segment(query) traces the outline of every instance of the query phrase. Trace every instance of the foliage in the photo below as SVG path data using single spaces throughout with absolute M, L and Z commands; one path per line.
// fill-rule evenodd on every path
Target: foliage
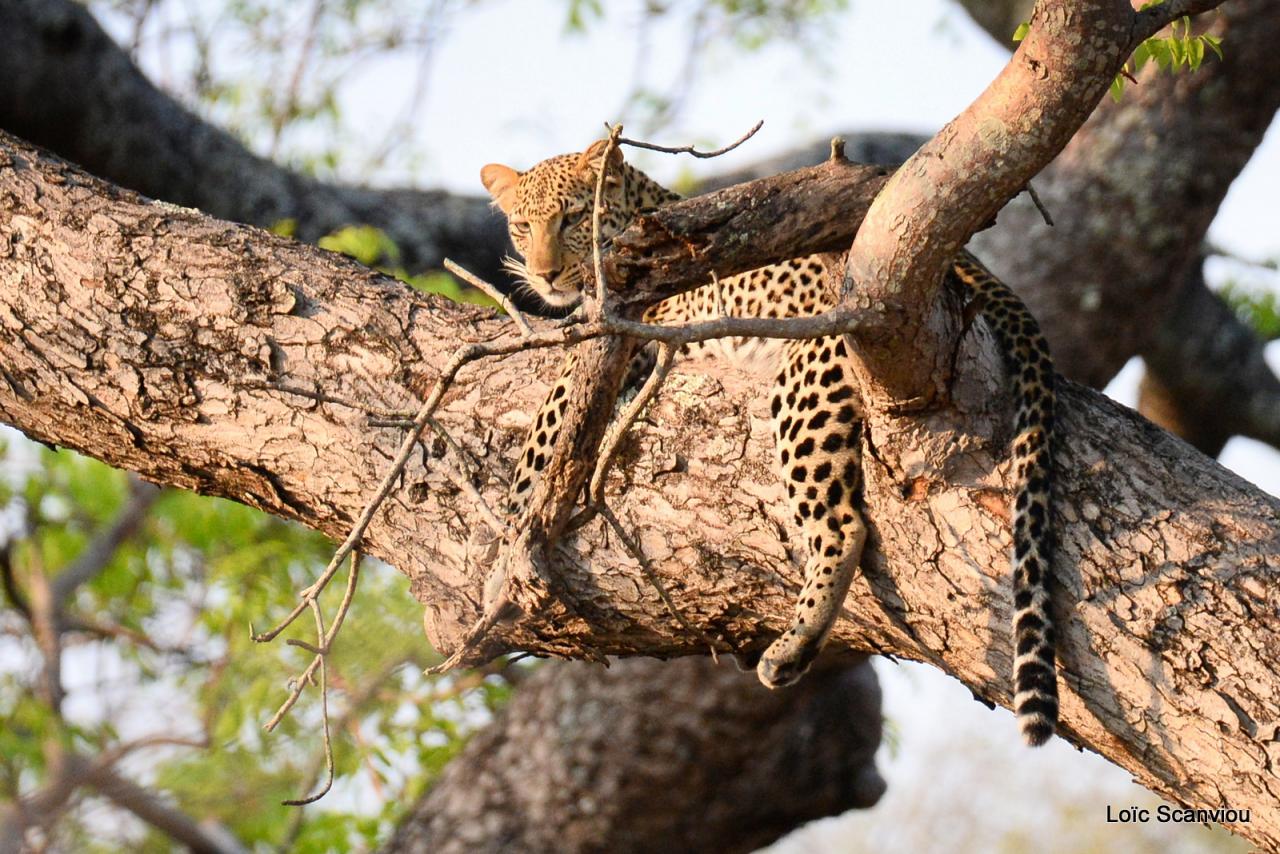
M 1223 286 L 1219 292 L 1220 296 L 1234 309 L 1241 320 L 1250 325 L 1264 342 L 1280 339 L 1280 298 L 1275 291 L 1254 289 L 1243 286 L 1231 280 Z
M 1136 73 L 1140 72 L 1147 63 L 1154 61 L 1159 69 L 1175 72 L 1184 67 L 1194 71 L 1199 69 L 1208 50 L 1222 60 L 1221 39 L 1209 34 L 1192 34 L 1190 17 L 1183 17 L 1172 22 L 1167 36 L 1153 36 L 1143 41 L 1113 80 L 1109 90 L 1113 100 L 1120 102 L 1127 80 L 1133 80 Z M 1016 29 L 1012 38 L 1016 42 L 1023 40 L 1029 31 L 1029 22 L 1023 22 Z M 1163 4 L 1164 0 L 1154 0 L 1141 7 L 1144 9 Z
M 333 544 L 318 534 L 233 502 L 174 490 L 160 495 L 136 536 L 117 549 L 98 574 L 76 592 L 68 610 L 105 630 L 67 632 L 63 662 L 68 690 L 65 721 L 34 692 L 35 666 L 0 669 L 0 799 L 30 793 L 48 778 L 43 740 L 52 736 L 91 757 L 140 736 L 162 734 L 208 741 L 208 749 L 170 749 L 150 755 L 149 777 L 178 807 L 198 818 L 214 818 L 247 844 L 320 851 L 367 848 L 388 834 L 396 819 L 507 693 L 507 683 L 497 676 L 427 680 L 420 671 L 434 660 L 419 630 L 421 607 L 409 596 L 403 578 L 385 566 L 368 570 L 330 658 L 330 705 L 339 775 L 335 793 L 300 815 L 279 801 L 307 794 L 321 777 L 318 696 L 309 690 L 275 734 L 260 731 L 283 698 L 287 681 L 305 665 L 304 651 L 281 643 L 261 647 L 250 642 L 247 626 L 275 620 L 289 608 L 332 553 Z M 37 574 L 51 580 L 78 558 L 130 499 L 126 474 L 70 452 L 24 444 L 10 454 L 9 479 L 0 488 L 0 506 L 20 531 L 9 543 L 14 590 L 29 592 Z M 0 611 L 0 657 L 19 657 L 33 666 L 36 654 L 16 610 Z M 58 828 L 61 839 L 102 837 L 73 819 Z M 378 810 L 359 809 L 360 793 L 377 792 Z M 143 849 L 166 848 L 158 836 L 144 843 Z M 296 841 L 288 844 L 292 824 L 300 818 Z M 339 591 L 322 602 L 330 611 Z
M 452 301 L 501 309 L 492 298 L 480 291 L 463 284 L 447 273 L 439 272 L 411 275 L 400 264 L 400 252 L 394 241 L 378 228 L 366 225 L 345 227 L 320 239 L 317 244 L 324 249 L 345 254 L 361 263 L 392 276 L 423 292 L 441 296 Z
M 258 152 L 311 174 L 352 178 L 369 174 L 414 174 L 428 158 L 420 120 L 431 95 L 431 84 L 440 48 L 450 29 L 474 10 L 493 5 L 492 0 L 354 0 L 285 3 L 275 0 L 82 0 L 147 69 L 155 69 L 162 87 L 188 97 L 207 119 L 247 140 Z M 793 44 L 804 61 L 819 61 L 822 52 L 809 49 L 834 14 L 847 8 L 850 0 L 635 0 L 626 4 L 589 0 L 561 0 L 566 32 L 584 34 L 621 6 L 633 32 L 637 75 L 619 111 L 614 113 L 643 131 L 666 126 L 679 115 L 710 45 L 723 44 L 750 51 L 772 43 Z M 368 70 L 390 61 L 410 75 L 397 104 L 383 93 L 378 128 L 359 125 L 341 106 L 364 99 Z M 660 68 L 661 83 L 640 72 L 650 33 L 664 23 L 674 32 L 689 33 L 674 80 Z

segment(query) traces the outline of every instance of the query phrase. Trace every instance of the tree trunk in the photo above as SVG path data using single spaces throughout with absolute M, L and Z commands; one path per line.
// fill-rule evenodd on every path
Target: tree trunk
M 459 341 L 491 340 L 503 327 L 483 312 L 425 298 L 345 261 L 285 240 L 124 195 L 7 139 L 0 177 L 0 413 L 35 438 L 68 445 L 162 482 L 229 496 L 342 536 L 372 491 L 400 437 L 349 409 L 253 386 L 273 379 L 384 408 L 412 407 Z M 1144 783 L 1183 803 L 1255 810 L 1241 833 L 1266 846 L 1279 842 L 1270 765 L 1277 711 L 1275 578 L 1280 532 L 1276 502 L 1128 411 L 1070 384 L 1063 389 L 1056 508 L 1065 734 L 1132 770 Z M 879 413 L 866 424 L 866 503 L 873 539 L 831 648 L 885 652 L 935 662 L 989 699 L 1007 704 L 1009 657 L 1004 443 L 1008 437 L 998 363 L 984 332 L 965 336 L 950 408 L 904 417 Z M 736 650 L 759 648 L 786 624 L 797 580 L 789 522 L 772 469 L 768 422 L 750 378 L 709 367 L 675 375 L 657 402 L 656 418 L 634 438 L 610 496 L 684 616 L 694 627 Z M 675 620 L 616 539 L 592 524 L 562 542 L 552 577 L 519 578 L 523 613 L 493 629 L 477 656 L 514 648 L 573 656 L 703 654 L 706 647 Z M 468 537 L 484 527 L 443 466 L 444 443 L 430 440 L 368 532 L 367 548 L 403 569 L 425 606 L 428 631 L 441 649 L 453 649 L 479 614 L 489 546 Z M 493 501 L 502 492 L 509 456 L 543 393 L 554 357 L 523 354 L 464 372 L 439 419 L 483 463 L 477 484 Z M 795 206 L 821 211 L 823 199 L 811 195 Z M 682 202 L 685 214 L 707 201 Z
M 746 852 L 765 846 L 806 821 L 876 803 L 885 785 L 873 765 L 881 724 L 878 686 L 869 663 L 819 668 L 792 691 L 766 692 L 753 674 L 742 673 L 725 661 L 717 667 L 704 658 L 686 658 L 668 663 L 646 658 L 617 661 L 608 669 L 580 662 L 545 666 L 523 684 L 497 721 L 473 738 L 402 825 L 385 850 L 397 852 L 647 852 L 664 843 L 681 851 Z

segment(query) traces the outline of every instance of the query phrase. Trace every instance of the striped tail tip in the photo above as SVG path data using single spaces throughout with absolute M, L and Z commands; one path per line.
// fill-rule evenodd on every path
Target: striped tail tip
M 1056 732 L 1058 717 L 1058 702 L 1056 694 L 1056 685 L 1051 685 L 1051 691 L 1045 691 L 1042 686 L 1018 691 L 1015 701 L 1016 714 L 1024 741 L 1028 746 L 1037 747 L 1044 745 Z

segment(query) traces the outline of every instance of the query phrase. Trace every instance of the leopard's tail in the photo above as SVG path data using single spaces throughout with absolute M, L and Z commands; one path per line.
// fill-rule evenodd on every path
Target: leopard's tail
M 1058 718 L 1058 699 L 1055 662 L 1055 632 L 1050 608 L 1049 573 L 1052 536 L 1049 517 L 1051 493 L 1051 444 L 1054 414 L 1054 371 L 1048 345 L 1037 323 L 1023 302 L 967 252 L 956 258 L 953 272 L 983 304 L 983 314 L 999 343 L 1016 388 L 1016 432 L 1012 454 L 1018 484 L 1013 513 L 1014 634 L 1014 707 L 1024 739 L 1031 746 L 1043 745 L 1054 733 Z

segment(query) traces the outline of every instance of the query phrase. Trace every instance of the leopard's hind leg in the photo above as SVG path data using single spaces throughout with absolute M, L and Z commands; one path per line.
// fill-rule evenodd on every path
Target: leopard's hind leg
M 845 595 L 856 572 L 866 538 L 866 528 L 856 506 L 862 483 L 860 462 L 861 422 L 846 342 L 840 336 L 789 343 L 771 402 L 778 458 L 792 508 L 808 555 L 792 625 L 765 651 L 756 669 L 761 682 L 774 689 L 798 681 L 819 653 L 839 615 Z

